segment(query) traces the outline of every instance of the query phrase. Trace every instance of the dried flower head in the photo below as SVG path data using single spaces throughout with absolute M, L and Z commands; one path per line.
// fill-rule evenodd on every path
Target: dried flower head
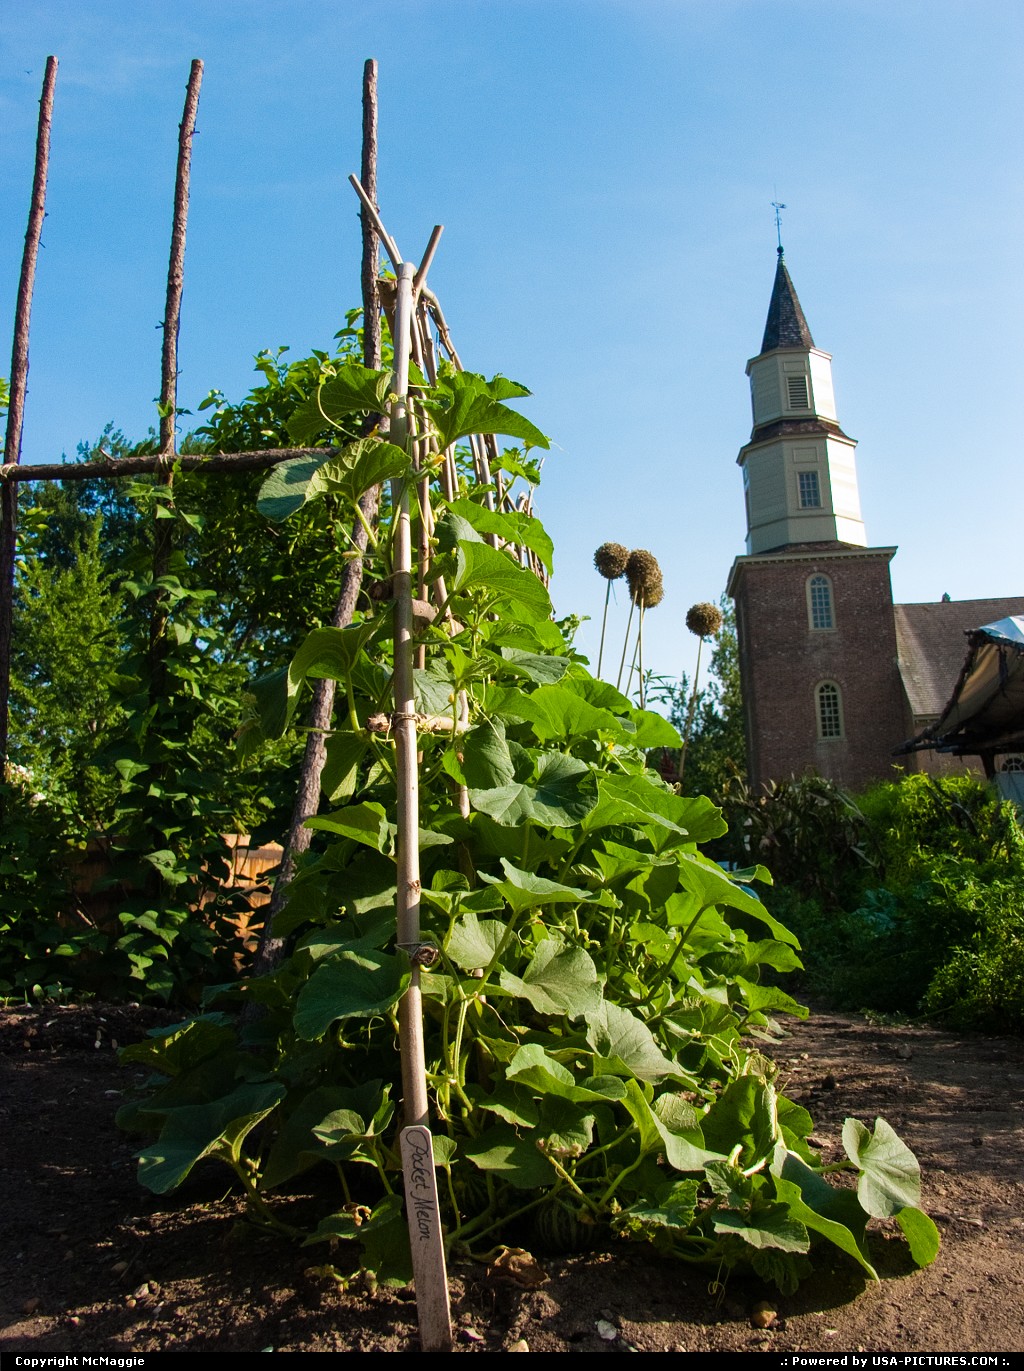
M 642 549 L 635 549 L 629 555 L 625 570 L 631 598 L 636 605 L 642 601 L 648 606 L 655 591 L 662 591 L 662 574 L 656 558 L 649 551 Z
M 687 613 L 685 621 L 688 629 L 697 636 L 704 638 L 717 634 L 722 625 L 723 617 L 721 610 L 714 603 L 702 602 L 692 606 Z
M 626 570 L 629 557 L 629 550 L 622 545 L 614 542 L 605 542 L 597 549 L 594 555 L 594 565 L 598 572 L 606 579 L 610 581 L 618 579 L 623 575 Z
M 652 609 L 661 603 L 664 597 L 664 591 L 662 579 L 659 573 L 656 584 L 646 590 L 644 597 L 644 607 L 647 609 Z

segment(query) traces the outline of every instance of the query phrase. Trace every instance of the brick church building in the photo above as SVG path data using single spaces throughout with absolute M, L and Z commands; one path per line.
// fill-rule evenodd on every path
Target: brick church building
M 735 603 L 751 786 L 815 772 L 853 790 L 893 775 L 894 749 L 938 718 L 951 695 L 966 654 L 965 632 L 1024 610 L 1024 597 L 901 605 L 893 604 L 889 566 L 897 548 L 869 546 L 860 508 L 854 441 L 841 428 L 834 399 L 831 356 L 816 347 L 780 249 L 761 351 L 748 363 L 754 427 L 737 460 L 743 474 L 747 529 L 746 554 L 735 558 L 727 588 Z M 920 752 L 898 759 L 905 769 L 962 770 L 973 760 Z

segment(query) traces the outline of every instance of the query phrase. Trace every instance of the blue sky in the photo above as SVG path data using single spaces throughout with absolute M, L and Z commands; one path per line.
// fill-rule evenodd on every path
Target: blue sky
M 534 391 L 525 412 L 554 439 L 538 509 L 556 542 L 555 606 L 599 620 L 604 584 L 590 566 L 594 547 L 608 539 L 653 550 L 663 565 L 667 598 L 648 618 L 648 663 L 668 677 L 692 666 L 696 643 L 682 623 L 690 603 L 719 597 L 745 533 L 737 453 L 751 427 L 744 364 L 758 349 L 775 266 L 773 199 L 783 200 L 786 258 L 817 344 L 832 354 L 841 423 L 857 440 L 861 498 L 870 543 L 900 545 L 892 576 L 898 601 L 1021 594 L 1017 524 L 995 516 L 1020 504 L 1024 205 L 1020 167 L 1024 9 L 1016 0 L 812 0 L 378 0 L 372 3 L 122 3 L 25 0 L 7 10 L 0 46 L 0 190 L 0 319 L 10 331 L 29 194 L 38 95 L 46 54 L 59 56 L 49 201 L 34 311 L 24 461 L 54 460 L 113 421 L 134 436 L 153 424 L 178 124 L 191 57 L 206 62 L 195 149 L 181 342 L 180 403 L 193 408 L 213 385 L 238 398 L 253 382 L 252 355 L 263 346 L 325 347 L 358 297 L 359 229 L 347 174 L 359 166 L 361 65 L 371 55 L 380 61 L 382 213 L 404 252 L 417 260 L 436 221 L 446 229 L 431 275 L 466 366 L 515 377 Z M 597 654 L 593 624 L 579 641 Z

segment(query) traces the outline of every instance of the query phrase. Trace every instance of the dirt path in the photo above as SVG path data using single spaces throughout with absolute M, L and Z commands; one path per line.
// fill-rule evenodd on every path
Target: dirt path
M 1024 1350 L 1024 1041 L 958 1037 L 929 1029 L 875 1027 L 856 1017 L 819 1013 L 793 1030 L 776 1053 L 789 1093 L 807 1106 L 816 1120 L 816 1138 L 840 1156 L 839 1135 L 844 1118 L 886 1116 L 917 1153 L 925 1178 L 925 1202 L 943 1234 L 943 1251 L 931 1269 L 911 1271 L 900 1240 L 880 1230 L 872 1249 L 885 1279 L 870 1285 L 844 1257 L 818 1272 L 792 1297 L 775 1297 L 763 1286 L 735 1280 L 717 1301 L 705 1273 L 655 1261 L 647 1249 L 624 1246 L 611 1255 L 545 1260 L 549 1282 L 532 1291 L 493 1279 L 475 1263 L 456 1266 L 451 1283 L 461 1351 L 502 1351 L 524 1338 L 533 1351 L 859 1351 L 905 1353 L 1004 1353 Z M 0 1276 L 0 1350 L 38 1356 L 186 1351 L 415 1351 L 415 1307 L 410 1293 L 343 1292 L 315 1269 L 320 1249 L 295 1249 L 238 1221 L 240 1206 L 205 1180 L 164 1201 L 136 1187 L 130 1145 L 112 1123 L 126 1081 L 112 1044 L 133 1040 L 161 1016 L 153 1011 L 85 1007 L 0 1012 L 0 1206 L 6 1228 Z M 754 1303 L 768 1296 L 778 1314 L 770 1330 L 754 1329 L 749 1316 Z

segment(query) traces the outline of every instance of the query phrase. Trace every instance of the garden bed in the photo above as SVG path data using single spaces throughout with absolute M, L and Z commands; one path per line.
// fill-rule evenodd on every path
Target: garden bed
M 732 1276 L 723 1292 L 714 1289 L 712 1272 L 660 1261 L 649 1248 L 625 1245 L 608 1254 L 541 1259 L 543 1284 L 522 1284 L 484 1263 L 456 1263 L 450 1275 L 458 1351 L 502 1351 L 523 1340 L 532 1351 L 836 1351 L 993 1353 L 1024 1350 L 1024 1298 L 1018 1274 L 1024 1226 L 1024 1042 L 950 1035 L 933 1029 L 875 1026 L 858 1017 L 821 1012 L 796 1025 L 775 1053 L 790 1095 L 810 1108 L 828 1160 L 839 1160 L 842 1119 L 883 1114 L 919 1156 L 924 1176 L 924 1203 L 940 1227 L 944 1246 L 934 1266 L 913 1270 L 901 1238 L 879 1228 L 872 1247 L 883 1281 L 872 1285 L 854 1264 L 836 1253 L 792 1297 Z M 417 1349 L 414 1299 L 410 1290 L 372 1292 L 358 1285 L 344 1291 L 317 1267 L 328 1258 L 324 1247 L 296 1248 L 245 1223 L 239 1199 L 225 1194 L 223 1170 L 201 1171 L 174 1197 L 151 1196 L 135 1184 L 131 1144 L 112 1119 L 132 1076 L 118 1065 L 115 1049 L 172 1017 L 154 1009 L 90 1006 L 0 1011 L 0 1115 L 5 1143 L 0 1164 L 0 1199 L 6 1230 L 0 1304 L 0 1350 L 38 1356 L 167 1351 L 404 1351 Z M 777 1312 L 769 1329 L 754 1328 L 750 1315 L 761 1300 Z

